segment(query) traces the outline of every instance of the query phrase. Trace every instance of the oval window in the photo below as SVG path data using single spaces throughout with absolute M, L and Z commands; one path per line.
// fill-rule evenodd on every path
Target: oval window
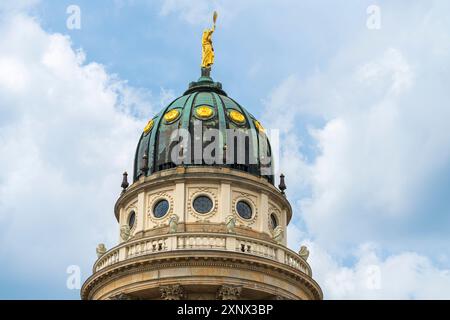
M 276 216 L 273 214 L 271 214 L 270 217 L 270 225 L 272 230 L 273 230 L 278 226 L 278 222 Z
M 163 200 L 158 201 L 154 207 L 153 212 L 154 216 L 157 218 L 161 218 L 165 216 L 169 210 L 169 203 L 167 200 L 163 199 Z
M 198 196 L 193 202 L 193 206 L 196 212 L 203 214 L 209 213 L 213 208 L 213 203 L 211 199 L 209 197 L 202 195 L 203 196 Z
M 128 218 L 128 225 L 130 229 L 132 229 L 135 223 L 136 217 L 135 211 L 131 211 Z
M 236 209 L 240 217 L 241 217 L 244 219 L 251 219 L 252 217 L 252 208 L 247 202 L 243 201 L 239 201 L 236 206 Z

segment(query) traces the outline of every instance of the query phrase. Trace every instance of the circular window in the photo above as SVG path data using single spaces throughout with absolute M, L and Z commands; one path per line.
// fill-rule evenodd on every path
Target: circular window
M 136 217 L 135 211 L 131 211 L 128 218 L 128 225 L 130 229 L 132 229 L 135 223 Z
M 213 203 L 211 199 L 209 197 L 202 195 L 203 196 L 198 196 L 193 202 L 193 206 L 196 212 L 203 214 L 209 213 L 213 208 Z
M 251 219 L 252 217 L 252 208 L 247 202 L 243 201 L 239 201 L 236 206 L 236 209 L 240 217 L 244 218 L 245 219 Z
M 278 226 L 278 222 L 276 216 L 273 214 L 271 214 L 270 217 L 270 225 L 272 230 L 273 230 Z
M 160 218 L 164 217 L 167 213 L 169 209 L 169 203 L 167 200 L 163 199 L 163 200 L 158 201 L 154 207 L 153 212 L 153 213 L 156 218 Z

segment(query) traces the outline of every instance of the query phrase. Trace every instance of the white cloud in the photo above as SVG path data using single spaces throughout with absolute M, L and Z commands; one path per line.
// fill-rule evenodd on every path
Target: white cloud
M 0 85 L 10 90 L 15 92 L 24 90 L 27 84 L 28 78 L 28 73 L 26 69 L 22 63 L 16 59 L 11 57 L 7 57 L 0 60 L 0 69 L 3 70 L 0 79 Z
M 68 265 L 75 264 L 82 266 L 83 276 L 88 277 L 95 254 L 95 245 L 100 242 L 105 242 L 111 246 L 116 243 L 117 227 L 113 213 L 113 204 L 120 191 L 121 176 L 124 170 L 131 170 L 135 145 L 146 120 L 155 110 L 153 104 L 158 98 L 145 91 L 132 88 L 116 76 L 108 74 L 102 65 L 95 63 L 86 64 L 84 52 L 72 50 L 70 39 L 59 34 L 47 34 L 32 18 L 18 14 L 14 14 L 0 24 L 0 111 L 0 202 L 0 261 L 21 279 L 53 277 L 52 283 L 61 278 L 59 293 L 65 290 L 65 270 Z M 164 103 L 172 93 L 163 90 L 161 98 Z M 52 294 L 55 299 L 58 295 L 58 290 Z
M 417 209 L 423 189 L 434 187 L 430 177 L 441 171 L 445 172 L 450 164 L 450 150 L 444 146 L 450 145 L 447 121 L 450 111 L 445 105 L 450 97 L 448 90 L 441 85 L 450 79 L 448 59 L 441 52 L 449 47 L 443 42 L 441 50 L 429 50 L 425 47 L 417 51 L 405 50 L 413 43 L 422 41 L 424 36 L 436 48 L 441 37 L 432 42 L 433 27 L 418 25 L 419 29 L 430 28 L 420 38 L 396 39 L 390 30 L 386 35 L 397 47 L 376 48 L 382 41 L 371 44 L 363 37 L 337 56 L 331 67 L 304 81 L 292 76 L 275 89 L 266 102 L 267 117 L 270 127 L 281 128 L 287 141 L 298 141 L 296 148 L 289 142 L 284 151 L 290 154 L 286 168 L 308 167 L 303 171 L 311 173 L 305 176 L 312 189 L 311 197 L 303 202 L 302 211 L 313 234 L 330 242 L 345 240 L 356 241 L 377 240 L 391 231 L 386 223 L 400 221 L 408 225 L 408 217 L 421 214 Z M 302 116 L 320 116 L 325 122 L 324 126 L 309 130 L 311 140 L 316 144 L 318 155 L 312 164 L 306 164 L 301 152 L 305 137 L 299 135 L 298 124 Z M 353 59 L 348 58 L 356 48 L 365 52 L 367 56 L 357 56 Z M 427 14 L 439 15 L 437 10 Z M 294 150 L 301 151 L 295 156 Z M 358 47 L 370 46 L 362 50 Z
M 274 89 L 265 102 L 265 124 L 270 128 L 282 128 L 282 170 L 287 172 L 288 194 L 294 205 L 297 226 L 289 231 L 314 239 L 312 253 L 316 250 L 320 252 L 312 261 L 313 269 L 329 298 L 447 298 L 450 285 L 448 268 L 437 266 L 440 255 L 448 256 L 448 233 L 439 231 L 450 228 L 448 197 L 444 196 L 442 179 L 450 170 L 450 137 L 448 127 L 450 93 L 444 84 L 450 81 L 449 47 L 450 25 L 442 14 L 448 6 L 444 1 L 437 1 L 429 4 L 411 4 L 406 10 L 386 4 L 382 6 L 383 28 L 379 31 L 359 30 L 350 35 L 352 40 L 341 47 L 329 64 L 308 78 L 302 79 L 297 75 L 290 76 Z M 372 264 L 380 268 L 383 281 L 380 290 L 368 290 L 364 287 L 365 273 Z M 369 250 L 355 254 L 350 249 L 367 242 L 376 243 L 379 253 Z M 311 127 L 305 124 L 304 118 L 320 119 Z M 294 235 L 289 237 L 298 248 L 300 236 Z M 357 262 L 348 264 L 341 262 L 353 259 Z
M 313 271 L 325 294 L 325 299 L 449 299 L 450 295 L 450 270 L 437 268 L 427 257 L 413 252 L 405 252 L 381 258 L 378 247 L 369 243 L 360 245 L 356 251 L 352 253 L 352 258 L 356 261 L 352 266 L 346 267 L 335 257 L 330 256 L 327 252 L 315 244 L 308 242 L 311 252 L 311 263 L 314 267 Z

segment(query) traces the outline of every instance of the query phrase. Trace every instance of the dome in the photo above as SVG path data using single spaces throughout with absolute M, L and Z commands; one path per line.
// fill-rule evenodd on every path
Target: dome
M 140 138 L 135 155 L 133 177 L 136 182 L 140 177 L 152 175 L 153 173 L 178 166 L 220 166 L 243 171 L 263 178 L 274 184 L 273 169 L 273 163 L 270 144 L 263 127 L 259 121 L 243 107 L 227 95 L 220 82 L 215 82 L 208 76 L 203 75 L 197 82 L 190 83 L 188 90 L 180 97 L 172 102 L 148 122 Z

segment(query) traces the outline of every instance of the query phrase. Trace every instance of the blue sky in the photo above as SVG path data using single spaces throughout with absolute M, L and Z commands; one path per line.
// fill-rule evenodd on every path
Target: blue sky
M 209 25 L 213 10 L 219 10 L 218 28 L 214 36 L 216 59 L 212 74 L 215 80 L 222 82 L 227 93 L 242 104 L 269 128 L 279 129 L 281 133 L 281 169 L 287 176 L 288 195 L 295 211 L 288 235 L 290 248 L 296 250 L 303 244 L 309 245 L 314 273 L 328 299 L 369 298 L 450 298 L 450 201 L 450 136 L 448 126 L 450 93 L 446 87 L 450 79 L 450 23 L 446 15 L 450 8 L 447 1 L 232 1 L 137 0 L 67 1 L 11 0 L 0 3 L 0 139 L 0 294 L 0 298 L 79 299 L 79 291 L 66 288 L 67 266 L 79 265 L 83 279 L 90 275 L 97 243 L 104 242 L 110 248 L 117 242 L 118 230 L 113 213 L 123 170 L 131 171 L 135 145 L 147 120 L 171 99 L 181 94 L 199 75 L 201 31 Z M 73 3 L 81 8 L 81 30 L 68 30 L 66 8 Z M 376 5 L 381 13 L 381 29 L 367 28 L 369 5 Z

